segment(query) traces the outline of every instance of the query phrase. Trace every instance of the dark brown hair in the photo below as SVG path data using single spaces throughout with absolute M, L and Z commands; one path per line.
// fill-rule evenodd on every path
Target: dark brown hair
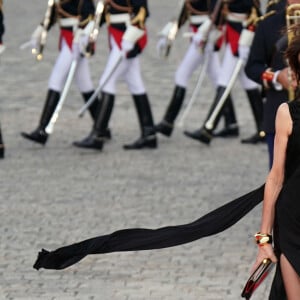
M 292 70 L 295 74 L 297 83 L 299 84 L 300 80 L 300 24 L 296 24 L 298 25 L 293 25 L 289 30 L 288 35 L 289 33 L 292 37 L 289 43 L 287 49 L 285 53 L 285 56 L 289 63 L 289 65 Z

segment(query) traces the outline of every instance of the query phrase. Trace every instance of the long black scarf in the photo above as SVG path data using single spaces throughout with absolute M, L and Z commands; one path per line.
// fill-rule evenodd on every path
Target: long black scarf
M 246 194 L 214 210 L 191 223 L 181 225 L 164 227 L 156 229 L 135 228 L 119 230 L 107 235 L 100 236 L 82 241 L 68 246 L 62 247 L 50 252 L 44 249 L 38 254 L 38 257 L 33 267 L 37 270 L 41 268 L 50 269 L 64 269 L 76 263 L 89 254 L 98 254 L 125 251 L 150 250 L 171 247 L 191 242 L 207 236 L 213 235 L 223 231 L 233 225 L 237 222 L 263 200 L 264 185 L 257 189 Z

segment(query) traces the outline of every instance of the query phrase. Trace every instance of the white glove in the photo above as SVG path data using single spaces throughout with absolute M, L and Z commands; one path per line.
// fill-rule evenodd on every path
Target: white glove
M 167 46 L 168 42 L 167 37 L 163 36 L 161 36 L 158 41 L 156 47 L 157 52 L 159 56 L 159 57 L 163 56 L 163 55 L 166 51 Z
M 38 25 L 38 26 L 34 31 L 31 36 L 30 41 L 31 46 L 34 50 L 35 49 L 39 46 L 42 33 L 43 33 L 44 29 L 42 25 Z
M 129 25 L 123 35 L 121 43 L 121 50 L 124 56 L 126 56 L 128 52 L 129 52 L 134 48 L 135 44 L 145 33 L 145 31 L 135 26 Z
M 124 56 L 126 57 L 127 53 L 134 49 L 135 44 L 134 42 L 122 39 L 121 44 L 121 50 Z
M 6 47 L 2 44 L 0 44 L 0 55 L 3 54 L 4 50 L 5 52 Z
M 212 21 L 209 19 L 207 19 L 199 26 L 197 32 L 193 35 L 192 39 L 193 43 L 195 43 L 198 47 L 201 43 L 202 42 L 206 42 L 206 41 L 208 37 L 209 30 L 212 24 Z

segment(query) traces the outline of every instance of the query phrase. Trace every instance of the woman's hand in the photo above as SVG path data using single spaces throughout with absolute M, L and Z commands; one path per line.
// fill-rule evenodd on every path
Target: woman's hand
M 271 259 L 272 262 L 276 263 L 277 261 L 277 259 L 274 252 L 273 248 L 271 244 L 265 244 L 262 246 L 257 247 L 259 248 L 255 263 L 254 264 L 251 270 L 251 273 L 256 269 L 263 260 L 263 259 L 267 258 Z

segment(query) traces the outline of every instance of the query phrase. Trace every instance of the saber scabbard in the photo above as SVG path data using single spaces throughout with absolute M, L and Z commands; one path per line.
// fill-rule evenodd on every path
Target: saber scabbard
M 54 127 L 55 124 L 58 118 L 59 114 L 66 99 L 67 94 L 69 90 L 75 74 L 78 62 L 77 60 L 73 60 L 71 65 L 65 85 L 59 100 L 54 112 L 48 124 L 45 129 L 46 133 L 48 134 L 52 134 Z

